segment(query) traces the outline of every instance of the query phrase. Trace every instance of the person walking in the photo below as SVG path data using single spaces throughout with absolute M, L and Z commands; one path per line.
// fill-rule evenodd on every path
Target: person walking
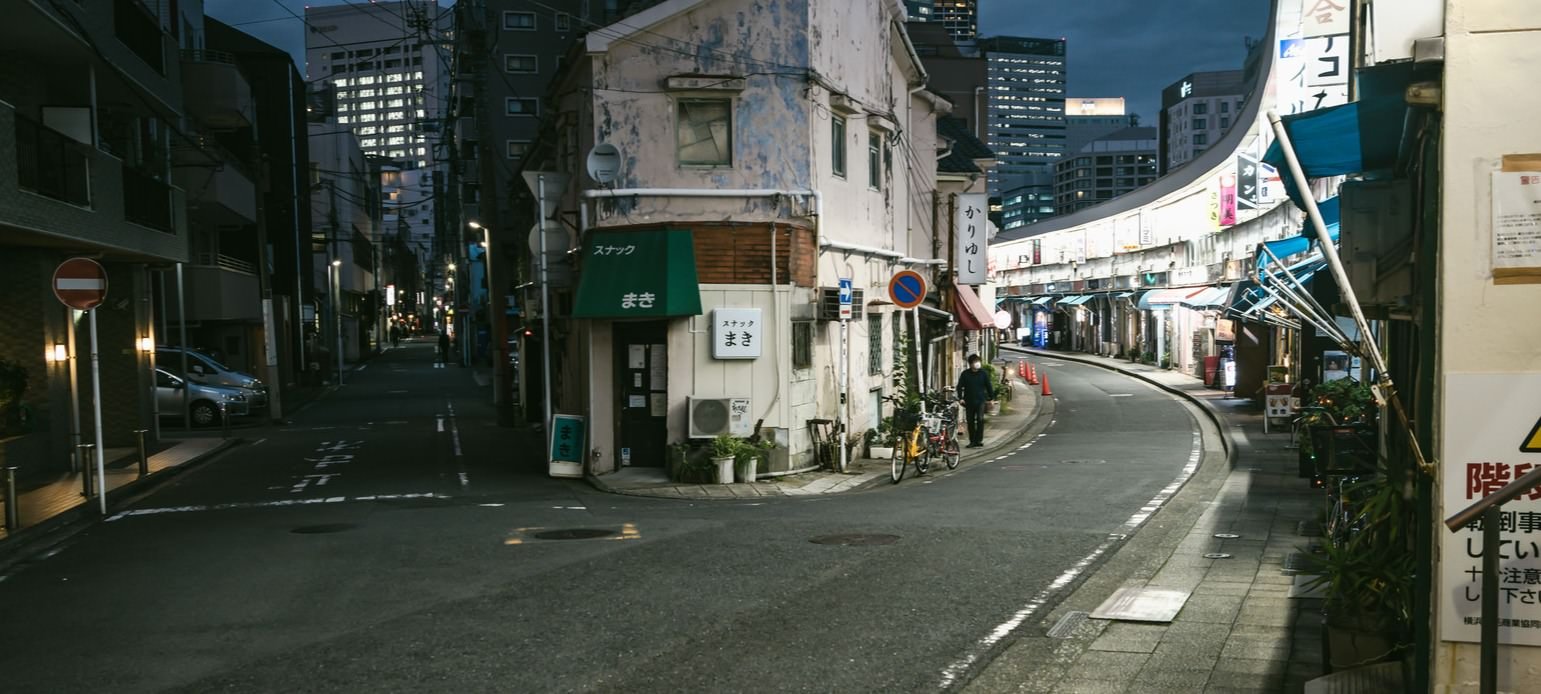
M 438 344 L 440 363 L 449 364 L 450 339 L 447 330 L 441 330 L 439 334 Z
M 993 400 L 996 396 L 995 385 L 989 375 L 982 368 L 982 361 L 979 355 L 974 354 L 967 357 L 968 368 L 961 373 L 958 379 L 956 390 L 964 404 L 969 438 L 968 448 L 981 448 L 984 432 L 984 411 L 986 403 Z

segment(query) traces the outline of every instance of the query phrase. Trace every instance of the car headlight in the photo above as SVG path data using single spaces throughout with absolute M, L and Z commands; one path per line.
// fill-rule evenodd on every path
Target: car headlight
M 225 399 L 229 401 L 234 401 L 239 402 L 247 400 L 247 397 L 243 394 L 235 393 L 237 394 L 226 394 Z

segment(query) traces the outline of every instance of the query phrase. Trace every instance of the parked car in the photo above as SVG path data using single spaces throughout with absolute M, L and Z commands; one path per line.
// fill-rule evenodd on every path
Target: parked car
M 249 415 L 250 411 L 248 393 L 245 389 L 187 381 L 162 368 L 156 368 L 156 394 L 159 413 L 162 418 L 182 418 L 183 392 L 186 388 L 191 423 L 195 426 L 208 426 L 220 423 L 220 408 L 222 404 L 232 417 Z
M 186 352 L 190 380 L 206 385 L 234 387 L 246 390 L 250 408 L 256 410 L 266 409 L 268 402 L 268 387 L 258 378 L 235 370 L 219 362 L 210 356 L 196 350 L 172 346 L 156 346 L 156 364 L 158 368 L 166 368 L 171 374 L 180 374 L 182 367 L 182 353 Z

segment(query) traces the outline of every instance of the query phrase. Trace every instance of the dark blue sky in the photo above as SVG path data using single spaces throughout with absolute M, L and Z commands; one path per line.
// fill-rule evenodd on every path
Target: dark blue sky
M 1003 35 L 1067 39 L 1068 97 L 1124 97 L 1129 110 L 1140 115 L 1144 125 L 1155 125 L 1161 90 L 1190 72 L 1241 68 L 1245 56 L 1244 37 L 1261 38 L 1267 30 L 1269 0 L 980 0 L 980 35 Z
M 1240 68 L 1245 55 L 1243 37 L 1259 38 L 1265 33 L 1269 0 L 980 0 L 980 34 L 1067 38 L 1068 95 L 1072 97 L 1125 97 L 1130 111 L 1140 114 L 1145 124 L 1154 124 L 1161 88 L 1194 71 Z M 302 23 L 284 11 L 284 6 L 303 17 L 305 0 L 205 0 L 206 13 L 292 53 L 303 71 L 304 35 Z M 340 0 L 313 0 L 314 5 L 341 4 Z M 363 5 L 369 0 L 352 0 Z

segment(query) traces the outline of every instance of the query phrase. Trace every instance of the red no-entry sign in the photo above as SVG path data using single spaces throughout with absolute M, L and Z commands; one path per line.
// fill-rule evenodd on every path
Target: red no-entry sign
M 105 299 L 108 287 L 107 275 L 103 267 L 93 259 L 76 257 L 66 260 L 57 267 L 53 276 L 52 288 L 57 298 L 67 306 L 80 310 L 90 310 L 101 304 Z

